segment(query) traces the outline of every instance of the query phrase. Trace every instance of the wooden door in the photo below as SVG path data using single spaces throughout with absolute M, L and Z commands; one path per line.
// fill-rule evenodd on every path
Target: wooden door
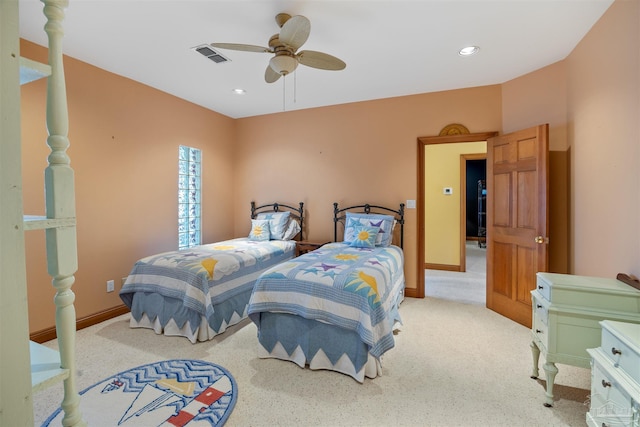
M 487 139 L 487 307 L 527 327 L 531 327 L 532 316 L 530 291 L 535 288 L 537 271 L 548 271 L 548 124 L 546 124 L 504 135 Z

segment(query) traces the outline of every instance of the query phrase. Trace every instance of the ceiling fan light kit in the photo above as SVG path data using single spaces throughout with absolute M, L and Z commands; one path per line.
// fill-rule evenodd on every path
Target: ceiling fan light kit
M 272 70 L 281 75 L 286 75 L 292 72 L 297 68 L 298 64 L 298 60 L 294 57 L 287 55 L 278 55 L 270 59 L 269 64 Z
M 314 68 L 328 70 L 341 70 L 346 67 L 346 63 L 336 57 L 322 52 L 312 51 L 296 52 L 308 39 L 310 32 L 310 21 L 305 17 L 301 15 L 292 16 L 285 13 L 281 13 L 276 16 L 276 22 L 281 29 L 279 34 L 272 35 L 268 43 L 269 47 L 230 43 L 212 43 L 211 46 L 216 48 L 252 52 L 276 54 L 271 59 L 265 71 L 265 79 L 266 83 L 272 83 L 296 70 L 299 63 Z

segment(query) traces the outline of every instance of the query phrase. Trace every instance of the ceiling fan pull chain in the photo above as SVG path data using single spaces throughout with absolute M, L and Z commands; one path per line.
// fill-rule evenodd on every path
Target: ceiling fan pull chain
M 285 103 L 286 87 L 286 78 L 284 78 L 282 79 L 283 83 L 283 96 L 282 100 L 283 104 L 283 112 L 286 111 Z
M 298 72 L 294 73 L 294 91 L 293 89 L 294 95 L 294 105 L 297 101 L 297 73 Z

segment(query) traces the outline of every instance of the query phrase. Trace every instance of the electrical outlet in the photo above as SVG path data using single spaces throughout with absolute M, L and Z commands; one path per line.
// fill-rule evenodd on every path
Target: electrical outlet
M 107 292 L 113 292 L 115 287 L 114 280 L 108 280 L 107 283 Z

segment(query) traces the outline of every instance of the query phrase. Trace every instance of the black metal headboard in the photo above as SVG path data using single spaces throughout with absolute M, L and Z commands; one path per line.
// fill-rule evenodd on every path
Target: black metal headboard
M 400 247 L 403 248 L 404 230 L 404 211 L 405 203 L 400 203 L 398 211 L 394 209 L 380 206 L 367 204 L 352 206 L 340 209 L 339 210 L 338 203 L 334 203 L 334 242 L 337 241 L 338 231 L 338 223 L 341 222 L 344 228 L 346 217 L 346 212 L 348 211 L 356 213 L 361 213 L 370 214 L 374 213 L 383 214 L 394 214 L 394 216 L 400 226 Z
M 251 203 L 251 218 L 255 219 L 259 213 L 272 212 L 277 212 L 289 210 L 291 212 L 290 216 L 298 221 L 300 225 L 301 230 L 296 240 L 303 240 L 304 224 L 304 208 L 303 210 L 304 203 L 300 202 L 298 208 L 286 204 L 278 203 L 274 203 L 257 206 L 253 200 Z M 281 208 L 286 208 L 284 210 Z

